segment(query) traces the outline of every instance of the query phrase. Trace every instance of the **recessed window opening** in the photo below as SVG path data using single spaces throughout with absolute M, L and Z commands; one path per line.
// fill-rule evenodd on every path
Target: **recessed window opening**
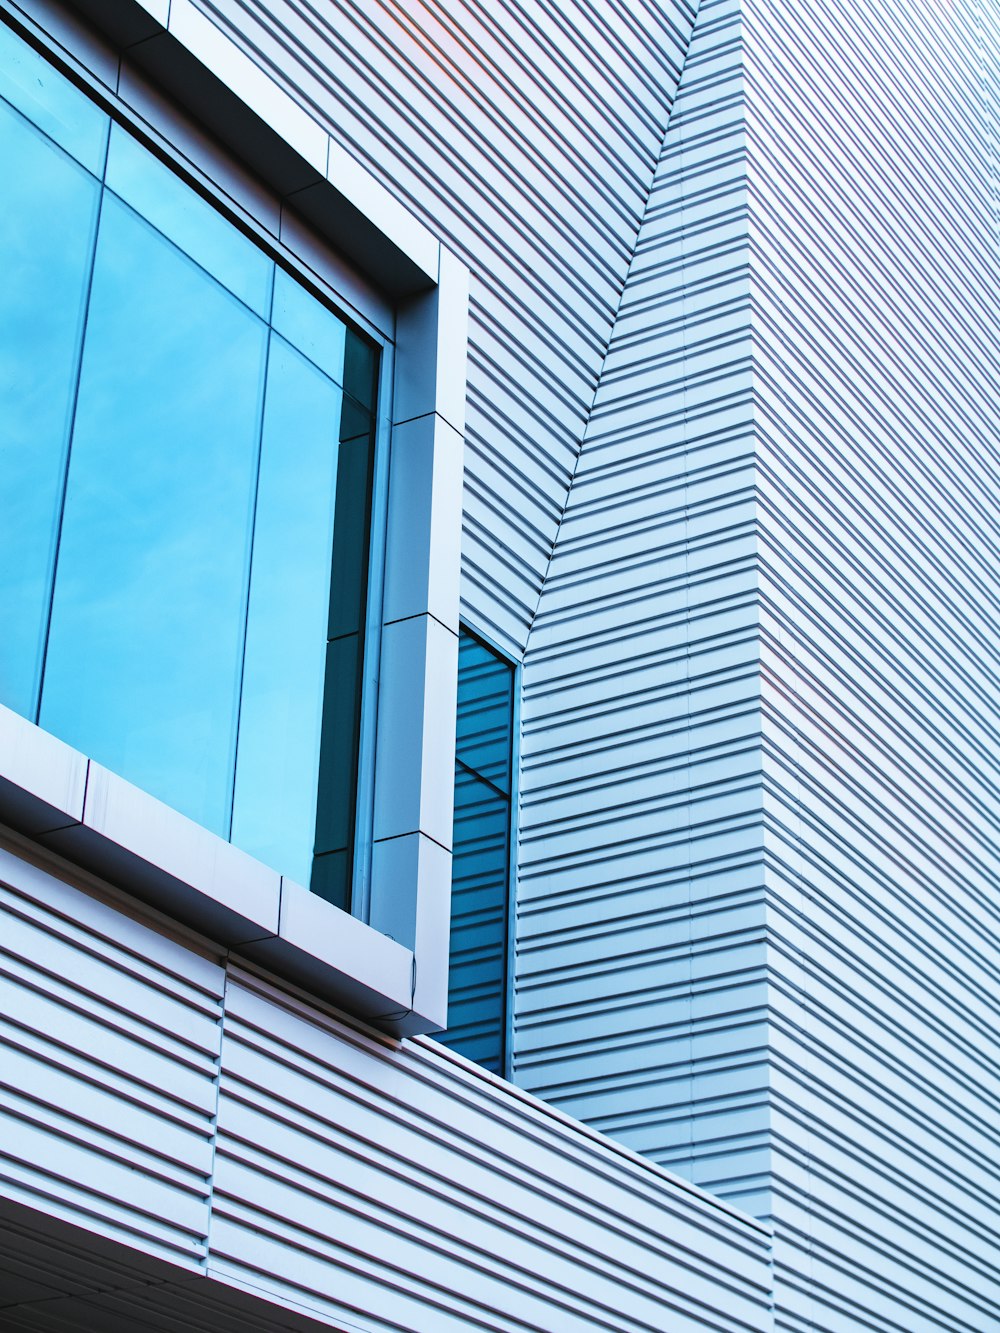
M 0 427 L 0 599 L 0 701 L 153 795 L 342 907 L 350 903 L 380 352 L 17 35 L 0 25 L 0 148 L 5 164 L 5 206 L 0 215 L 0 369 L 5 407 Z

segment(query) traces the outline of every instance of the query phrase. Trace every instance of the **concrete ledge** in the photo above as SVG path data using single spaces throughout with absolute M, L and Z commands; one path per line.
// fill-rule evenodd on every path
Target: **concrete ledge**
M 204 828 L 92 761 L 89 765 L 83 815 L 79 823 L 39 835 L 39 841 L 82 866 L 131 890 L 136 896 L 227 945 L 237 945 L 279 931 L 280 875 Z
M 260 963 L 329 1002 L 397 1037 L 431 1031 L 440 1026 L 439 1004 L 427 1015 L 414 1010 L 414 951 L 308 891 L 8 709 L 0 706 L 0 821 L 85 870 L 101 877 L 167 916 Z M 417 876 L 414 866 L 398 866 L 400 898 L 412 897 Z
M 86 758 L 9 709 L 0 707 L 0 820 L 33 837 L 49 831 L 82 822 L 88 765 Z
M 434 288 L 439 280 L 440 246 L 434 235 L 333 139 L 331 134 L 189 0 L 172 0 L 171 4 L 134 0 L 73 0 L 75 7 L 114 42 L 128 59 L 150 73 L 157 82 L 308 220 L 320 232 L 389 295 L 399 300 Z
M 315 994 L 323 994 L 347 1011 L 391 1031 L 410 1014 L 413 985 L 413 955 L 410 950 L 289 879 L 282 878 L 278 934 L 244 945 L 239 953 L 292 980 Z

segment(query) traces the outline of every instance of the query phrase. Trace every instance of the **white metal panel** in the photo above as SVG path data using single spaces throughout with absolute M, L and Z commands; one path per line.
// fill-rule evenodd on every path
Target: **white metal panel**
M 501 1083 L 428 1040 L 395 1045 L 340 1023 L 235 971 L 228 985 L 210 1271 L 250 1286 L 274 1288 L 295 1305 L 367 1329 L 492 1329 L 627 1330 L 762 1329 L 770 1325 L 766 1231 Z
M 51 1331 L 232 1328 L 525 1329 L 766 1333 L 771 1320 L 770 1235 L 767 1229 L 429 1041 L 399 1042 L 340 1019 L 300 992 L 293 996 L 230 960 L 226 969 L 194 939 L 166 934 L 152 917 L 133 915 L 125 898 L 58 863 L 35 864 L 28 844 L 14 841 L 0 853 L 3 883 L 4 1062 L 0 1071 L 0 1238 L 23 1262 L 0 1264 L 4 1327 Z
M 0 1165 L 4 1194 L 195 1269 L 206 1246 L 224 973 L 218 963 L 125 914 L 115 901 L 104 901 L 73 886 L 52 869 L 22 858 L 15 844 L 0 850 L 3 976 Z
M 995 147 L 1000 9 L 993 0 L 930 5 L 907 0 L 865 10 L 833 0 L 746 0 L 747 129 L 754 191 L 751 226 L 760 498 L 763 705 L 767 826 L 778 1328 L 977 1333 L 1000 1326 L 1000 1186 L 998 984 L 1000 977 L 1000 712 L 997 705 L 1000 674 L 1000 266 Z
M 521 656 L 580 443 L 693 16 L 689 0 L 648 7 L 611 4 L 505 5 L 376 3 L 366 0 L 321 5 L 305 0 L 229 0 L 210 7 L 214 21 L 324 122 L 335 139 L 410 207 L 472 269 L 464 541 L 463 613 L 517 658 Z
M 526 656 L 514 1076 L 532 1090 L 727 1197 L 766 1211 L 768 1148 L 765 967 L 758 686 L 755 466 L 751 399 L 746 167 L 738 4 L 702 4 L 698 14 Z

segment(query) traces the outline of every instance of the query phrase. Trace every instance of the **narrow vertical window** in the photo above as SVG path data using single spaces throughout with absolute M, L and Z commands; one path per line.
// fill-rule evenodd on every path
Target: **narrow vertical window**
M 507 1052 L 507 993 L 513 762 L 514 668 L 464 628 L 460 633 L 459 658 L 448 1030 L 440 1040 L 494 1072 L 504 1074 Z

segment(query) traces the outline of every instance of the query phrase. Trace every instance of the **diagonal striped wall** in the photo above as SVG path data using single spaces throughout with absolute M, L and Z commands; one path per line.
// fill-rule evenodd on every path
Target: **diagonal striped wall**
M 978 1330 L 1000 1326 L 997 1049 L 1000 606 L 1000 250 L 997 155 L 1000 8 L 994 3 L 899 4 L 877 17 L 831 1 L 748 0 L 738 7 L 702 4 L 526 655 L 516 1051 L 519 1081 L 714 1190 L 775 1218 L 777 1326 L 790 1330 Z
M 995 2 L 905 0 L 864 8 L 831 0 L 745 0 L 747 118 L 760 526 L 761 650 L 767 868 L 778 1328 L 790 1331 L 876 1329 L 883 1333 L 979 1333 L 1000 1327 L 1000 497 L 1000 243 L 995 146 L 1000 8 Z
M 739 6 L 731 0 L 702 0 L 530 641 L 525 666 L 515 1051 L 515 1078 L 531 1090 L 746 1208 L 765 1207 L 768 1132 L 757 589 L 744 93 Z
M 133 903 L 101 881 L 3 831 L 0 844 L 0 1324 L 5 1333 L 320 1333 L 535 1333 L 767 1333 L 771 1326 L 770 1228 L 668 1174 L 430 1040 L 396 1041 L 339 1015 L 304 992 L 277 984 L 251 965 Z
M 201 7 L 326 125 L 332 134 L 471 268 L 462 616 L 520 660 L 553 543 L 624 281 L 692 19 L 692 0 L 622 6 L 614 0 L 502 3 L 347 0 L 216 0 Z
M 775 1222 L 776 1319 L 784 1332 L 981 1333 L 1000 1327 L 1000 910 L 1000 508 L 1000 6 L 996 0 L 700 0 L 639 1 L 197 0 L 473 269 L 463 592 L 468 621 L 526 662 L 515 1051 L 518 1082 L 652 1158 Z M 411 1185 L 382 1150 L 418 1098 L 380 1096 L 367 1121 L 386 1128 L 345 1138 L 337 1113 L 310 1117 L 269 1072 L 292 1069 L 330 1105 L 361 1096 L 371 1073 L 440 1096 L 439 1125 L 463 1118 L 464 1148 L 489 1141 L 497 1087 L 430 1043 L 363 1050 L 335 1024 L 291 1011 L 248 974 L 230 975 L 231 1016 L 222 1123 L 214 1115 L 224 963 L 173 941 L 153 954 L 116 930 L 121 906 L 80 907 L 73 884 L 39 890 L 5 870 L 14 998 L 4 1012 L 19 1064 L 5 1078 L 5 1177 L 24 1207 L 51 1203 L 191 1271 L 208 1262 L 209 1143 L 222 1135 L 225 1264 L 247 1286 L 278 1274 L 297 1303 L 332 1251 L 396 1326 L 420 1327 L 429 1284 L 455 1324 L 489 1320 L 451 1279 L 457 1267 L 511 1289 L 494 1244 L 513 1212 L 531 1228 L 564 1179 L 569 1140 L 586 1159 L 587 1136 L 513 1091 L 498 1100 L 514 1123 L 504 1178 L 519 1196 L 528 1121 L 542 1120 L 552 1151 L 523 1208 L 496 1196 L 496 1166 L 480 1155 L 483 1228 L 444 1254 L 433 1217 L 401 1294 L 392 1240 L 412 1224 Z M 743 1325 L 768 1326 L 767 1235 L 697 1195 L 697 1224 L 647 1287 L 643 1272 L 673 1184 L 594 1139 L 622 1229 L 635 1222 L 634 1177 L 656 1213 L 609 1282 L 596 1240 L 582 1262 L 572 1237 L 594 1177 L 586 1162 L 530 1244 L 566 1264 L 535 1304 L 617 1328 L 628 1287 L 630 1327 L 661 1328 L 664 1300 L 683 1306 L 697 1254 L 701 1325 L 726 1327 L 725 1283 L 740 1271 Z M 331 1186 L 373 1203 L 363 1276 L 316 1199 L 298 1147 L 322 1140 Z M 257 1170 L 313 1212 L 294 1225 L 240 1185 Z M 464 1217 L 467 1182 L 450 1164 L 422 1194 Z M 48 1003 L 78 1015 L 72 1050 L 38 1020 Z M 186 1070 L 181 1101 L 153 1074 L 168 1057 Z M 135 1137 L 143 1170 L 126 1168 L 126 1133 L 142 1121 L 158 1132 Z M 101 1106 L 119 1099 L 132 1117 L 109 1131 Z M 335 1292 L 323 1317 L 347 1318 Z

